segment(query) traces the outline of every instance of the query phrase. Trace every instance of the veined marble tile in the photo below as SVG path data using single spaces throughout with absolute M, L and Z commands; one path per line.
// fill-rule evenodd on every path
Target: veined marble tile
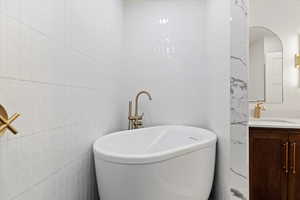
M 241 177 L 245 179 L 247 179 L 248 175 L 247 159 L 248 159 L 247 143 L 244 143 L 238 140 L 231 139 L 231 171 L 235 173 L 236 175 Z
M 248 184 L 248 179 L 246 179 L 236 175 L 237 174 L 232 171 L 231 172 L 231 180 L 230 195 L 232 200 L 247 200 L 249 195 Z
M 246 144 L 248 140 L 248 126 L 237 124 L 235 125 L 231 125 L 231 140 L 236 141 L 238 141 L 243 144 Z
M 248 117 L 248 87 L 247 80 L 248 82 L 247 66 L 242 61 L 238 59 L 232 58 L 231 61 L 231 114 L 231 123 L 234 124 L 240 124 L 247 125 Z
M 248 4 L 245 0 L 233 0 L 233 2 L 234 6 L 238 7 L 243 12 L 245 16 L 247 16 L 249 11 Z
M 243 63 L 247 63 L 248 41 L 248 19 L 247 21 L 248 15 L 244 13 L 247 6 L 247 4 L 245 0 L 233 0 L 231 11 L 232 12 L 231 17 L 232 18 L 231 25 L 231 55 L 234 57 L 239 58 L 243 60 Z
M 231 94 L 231 140 L 230 149 L 231 153 L 230 174 L 231 179 L 230 192 L 230 199 L 235 200 L 247 200 L 249 197 L 248 162 L 248 55 L 248 0 L 232 0 L 231 11 L 231 15 L 232 19 L 231 24 L 231 80 L 230 84 Z
M 248 161 L 247 163 L 248 157 L 248 130 L 248 126 L 238 125 L 232 125 L 231 128 L 231 171 L 242 178 L 247 179 L 248 175 Z
M 248 121 L 248 102 L 247 87 L 247 83 L 243 80 L 233 77 L 231 77 L 231 123 L 234 124 L 242 124 L 246 125 Z
M 244 81 L 246 84 L 247 86 L 248 78 L 248 70 L 247 63 L 245 63 L 243 59 L 236 57 L 231 57 L 231 76 Z
M 247 200 L 247 199 L 244 194 L 244 193 L 235 188 L 231 188 L 231 199 L 234 200 Z

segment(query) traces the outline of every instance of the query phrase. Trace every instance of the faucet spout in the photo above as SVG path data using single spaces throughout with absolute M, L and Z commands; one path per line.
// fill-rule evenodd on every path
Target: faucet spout
M 138 111 L 139 97 L 143 94 L 147 95 L 150 101 L 151 99 L 152 101 L 152 97 L 150 93 L 144 90 L 140 92 L 136 95 L 135 102 L 135 115 L 132 115 L 132 101 L 129 102 L 129 106 L 128 119 L 129 120 L 128 127 L 129 130 L 133 129 L 142 128 L 143 126 L 143 114 L 141 115 L 139 115 Z
M 262 110 L 263 111 L 265 111 L 265 107 L 263 106 L 263 102 L 257 102 L 257 103 L 254 110 L 254 118 L 258 118 L 257 119 L 261 117 Z
M 139 97 L 143 94 L 147 95 L 150 101 L 151 99 L 152 101 L 152 97 L 150 93 L 144 90 L 140 92 L 136 95 L 135 102 L 135 116 L 138 116 L 138 109 Z

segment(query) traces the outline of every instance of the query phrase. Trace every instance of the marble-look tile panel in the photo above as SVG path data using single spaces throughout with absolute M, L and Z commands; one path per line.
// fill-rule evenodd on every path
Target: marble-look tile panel
M 231 95 L 231 136 L 230 150 L 231 154 L 230 173 L 231 180 L 230 189 L 230 195 L 232 200 L 247 200 L 249 197 L 249 193 L 248 166 L 247 168 L 248 162 L 248 55 L 248 4 L 247 0 L 232 0 L 231 9 L 231 15 L 232 19 L 231 24 L 231 81 L 230 85 Z
M 235 141 L 239 141 L 240 143 L 245 144 L 249 141 L 247 141 L 248 139 L 248 126 L 243 126 L 245 125 L 236 124 L 238 125 L 231 125 L 231 139 Z
M 230 190 L 232 194 L 232 200 L 247 200 L 247 199 L 243 193 L 243 192 L 240 191 L 235 188 L 231 188 L 231 190 Z
M 231 23 L 231 54 L 233 58 L 236 58 L 242 60 L 242 61 L 246 66 L 247 60 L 247 55 L 248 49 L 247 51 L 248 42 L 247 37 L 248 39 L 248 19 L 247 21 L 248 16 L 246 10 L 247 10 L 247 6 L 245 6 L 245 0 L 233 0 L 232 4 L 231 15 L 232 20 Z
M 233 77 L 231 77 L 231 123 L 234 124 L 240 124 L 247 125 L 248 119 L 248 115 L 246 109 L 248 108 L 247 89 L 247 83 L 243 80 Z
M 248 173 L 247 161 L 248 157 L 247 144 L 247 136 L 248 128 L 247 126 L 239 125 L 232 125 L 231 128 L 231 158 L 232 156 L 231 163 L 231 170 L 241 177 L 247 179 Z
M 247 2 L 244 0 L 234 0 L 234 5 L 238 8 L 240 8 L 244 15 L 247 16 L 248 14 L 249 9 L 248 8 Z
M 230 174 L 231 178 L 231 184 L 230 188 L 231 200 L 247 200 L 249 196 L 248 181 L 248 179 L 244 177 L 237 175 L 237 173 L 232 170 L 231 170 Z
M 231 123 L 234 124 L 242 124 L 247 125 L 248 117 L 248 90 L 247 92 L 248 87 L 247 80 L 248 80 L 247 69 L 245 65 L 239 60 L 235 59 L 231 59 Z

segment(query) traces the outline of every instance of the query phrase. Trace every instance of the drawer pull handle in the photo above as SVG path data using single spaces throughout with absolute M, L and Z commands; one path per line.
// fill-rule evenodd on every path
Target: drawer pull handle
M 297 149 L 296 145 L 297 145 L 295 141 L 292 145 L 293 152 L 292 159 L 292 163 L 291 170 L 293 174 L 296 174 L 296 147 Z
M 284 145 L 283 143 L 284 151 L 284 163 L 283 168 L 285 173 L 288 174 L 289 170 L 289 165 L 288 167 L 289 163 L 288 161 L 289 153 L 289 144 L 287 141 Z

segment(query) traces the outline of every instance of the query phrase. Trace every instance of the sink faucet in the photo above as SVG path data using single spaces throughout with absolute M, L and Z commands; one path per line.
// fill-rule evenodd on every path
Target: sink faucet
M 138 107 L 139 101 L 140 96 L 144 94 L 148 96 L 149 100 L 152 100 L 151 94 L 148 92 L 144 90 L 140 92 L 136 95 L 135 102 L 135 113 L 136 114 L 132 115 L 132 101 L 129 101 L 129 111 L 128 118 L 129 122 L 128 127 L 129 130 L 133 129 L 137 129 L 143 127 L 143 118 L 144 114 L 139 115 L 138 111 Z
M 261 116 L 261 112 L 264 111 L 265 111 L 265 107 L 263 106 L 263 102 L 257 102 L 257 103 L 254 110 L 254 118 L 260 118 Z

